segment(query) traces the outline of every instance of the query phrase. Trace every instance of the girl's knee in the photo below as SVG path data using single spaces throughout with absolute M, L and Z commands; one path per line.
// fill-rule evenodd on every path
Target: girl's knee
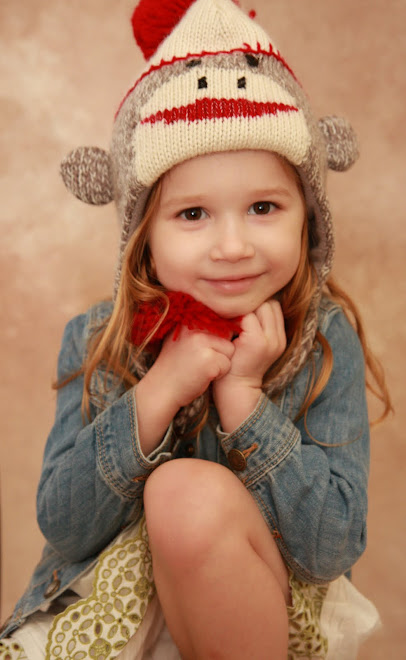
M 184 576 L 204 565 L 212 558 L 224 554 L 228 557 L 239 549 L 247 548 L 267 565 L 278 581 L 288 603 L 289 597 L 288 575 L 276 544 L 254 500 L 245 487 L 229 469 L 219 464 L 198 459 L 176 459 L 158 467 L 147 480 L 144 496 L 144 503 L 151 550 L 155 564 L 175 575 Z
M 152 474 L 145 485 L 144 504 L 148 530 L 152 552 L 177 561 L 198 561 L 199 556 L 207 554 L 212 544 L 218 541 L 238 519 L 238 498 L 234 493 L 240 489 L 245 490 L 235 475 L 228 469 L 218 464 L 197 459 L 177 459 L 159 466 Z

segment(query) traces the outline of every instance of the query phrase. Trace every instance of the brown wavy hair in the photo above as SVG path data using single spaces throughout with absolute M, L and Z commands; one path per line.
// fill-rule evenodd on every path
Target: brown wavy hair
M 82 406 L 83 416 L 90 420 L 90 386 L 92 375 L 101 365 L 105 371 L 107 384 L 107 374 L 112 374 L 129 389 L 139 381 L 134 366 L 138 358 L 142 356 L 146 345 L 165 317 L 169 306 L 165 291 L 156 278 L 154 264 L 148 243 L 150 223 L 159 203 L 162 183 L 158 181 L 150 194 L 142 221 L 130 238 L 124 254 L 120 282 L 111 316 L 96 330 L 90 340 L 86 357 L 80 371 L 58 385 L 62 386 L 81 373 L 85 374 Z M 318 285 L 316 272 L 309 258 L 309 232 L 307 217 L 303 225 L 299 265 L 293 278 L 278 295 L 284 316 L 287 341 L 287 347 L 282 355 L 265 374 L 263 382 L 264 390 L 288 361 L 301 342 L 305 319 Z M 325 293 L 333 300 L 339 303 L 358 334 L 364 354 L 367 371 L 366 386 L 382 401 L 383 411 L 377 422 L 383 420 L 392 409 L 391 403 L 382 367 L 369 348 L 360 315 L 353 301 L 339 286 L 331 276 L 325 284 Z M 160 321 L 141 346 L 135 348 L 128 339 L 134 313 L 141 302 L 153 300 L 161 298 L 166 306 Z M 316 379 L 314 359 L 311 354 L 313 374 L 307 393 L 297 417 L 305 416 L 310 406 L 323 390 L 329 379 L 333 366 L 333 354 L 327 339 L 317 330 L 313 346 L 321 345 L 323 359 L 321 369 Z M 192 435 L 202 428 L 208 417 L 209 396 L 206 395 L 204 405 L 192 420 Z

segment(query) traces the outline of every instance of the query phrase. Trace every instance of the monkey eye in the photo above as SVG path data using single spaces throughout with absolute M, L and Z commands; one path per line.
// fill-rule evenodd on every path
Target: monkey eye
M 258 68 L 260 59 L 252 54 L 248 53 L 249 54 L 245 54 L 245 57 L 247 62 L 249 66 L 253 68 Z
M 192 68 L 201 64 L 201 59 L 195 59 L 191 60 L 186 63 L 186 67 L 188 68 Z

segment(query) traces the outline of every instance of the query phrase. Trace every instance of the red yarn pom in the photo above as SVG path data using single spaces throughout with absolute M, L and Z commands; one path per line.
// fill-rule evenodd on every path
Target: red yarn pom
M 149 59 L 155 52 L 164 39 L 169 35 L 195 0 L 160 0 L 141 0 L 134 11 L 131 19 L 135 40 L 142 51 L 144 55 L 145 59 Z
M 204 331 L 227 339 L 234 334 L 239 334 L 241 330 L 240 323 L 241 317 L 230 319 L 224 319 L 208 307 L 187 294 L 180 292 L 166 292 L 170 303 L 168 312 L 165 318 L 149 343 L 155 345 L 171 332 L 174 331 L 173 339 L 176 340 L 179 335 L 182 324 L 191 330 Z M 131 340 L 134 345 L 140 346 L 159 321 L 163 313 L 165 306 L 161 299 L 141 304 L 138 311 L 134 314 Z

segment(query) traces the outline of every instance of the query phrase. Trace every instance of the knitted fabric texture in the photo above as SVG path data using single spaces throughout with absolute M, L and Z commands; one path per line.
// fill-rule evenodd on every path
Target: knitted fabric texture
M 165 303 L 160 298 L 152 302 L 141 303 L 138 310 L 134 315 L 131 341 L 136 346 L 140 346 L 155 329 L 153 335 L 148 343 L 150 346 L 156 345 L 172 331 L 174 340 L 178 339 L 182 326 L 186 327 L 190 330 L 204 331 L 227 339 L 241 331 L 240 322 L 240 317 L 232 319 L 224 319 L 208 307 L 188 294 L 168 291 L 166 295 L 169 301 L 169 309 L 160 326 L 155 330 L 156 326 L 162 318 L 165 310 Z
M 120 279 L 123 254 L 129 239 L 141 220 L 151 188 L 161 176 L 177 164 L 202 154 L 246 149 L 265 150 L 279 154 L 295 167 L 302 182 L 309 220 L 310 256 L 317 275 L 318 287 L 305 320 L 302 343 L 269 387 L 268 394 L 285 386 L 303 365 L 312 348 L 317 328 L 317 310 L 323 285 L 331 268 L 334 251 L 333 229 L 325 189 L 326 169 L 344 170 L 351 166 L 358 156 L 355 134 L 347 121 L 333 116 L 317 120 L 312 111 L 307 96 L 272 39 L 258 23 L 244 13 L 233 0 L 140 0 L 131 19 L 134 35 L 147 60 L 145 67 L 125 96 L 117 111 L 110 151 L 79 147 L 63 162 L 62 173 L 66 186 L 83 201 L 100 204 L 115 199 L 121 225 L 121 236 L 116 278 L 116 290 Z

